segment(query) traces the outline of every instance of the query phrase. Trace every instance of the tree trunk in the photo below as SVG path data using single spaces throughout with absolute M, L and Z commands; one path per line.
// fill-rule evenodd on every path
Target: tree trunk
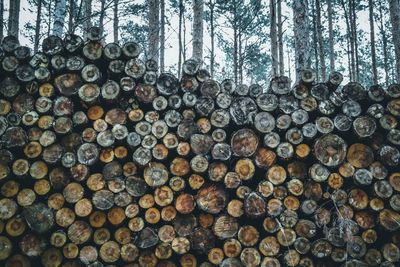
M 285 71 L 284 66 L 284 55 L 283 36 L 283 32 L 282 27 L 283 29 L 282 14 L 282 9 L 281 5 L 282 0 L 277 0 L 277 15 L 278 25 L 277 23 L 278 29 L 278 33 L 279 59 L 279 74 L 280 76 L 284 76 Z
M 3 29 L 4 27 L 4 0 L 0 0 L 0 42 L 3 39 L 4 35 Z
M 382 49 L 384 62 L 385 80 L 385 84 L 388 85 L 389 83 L 389 79 L 388 60 L 388 52 L 387 35 L 386 33 L 384 19 L 382 7 L 382 3 L 380 1 L 379 5 L 380 25 L 380 31 L 382 42 Z
M 331 72 L 335 70 L 335 58 L 334 41 L 333 22 L 333 10 L 332 1 L 334 0 L 327 0 L 328 4 L 328 15 L 329 41 L 330 66 L 330 70 Z
M 92 0 L 83 0 L 81 1 L 85 1 L 84 4 L 84 8 L 83 23 L 83 27 L 84 31 L 86 31 L 90 28 L 92 27 L 91 19 L 92 15 Z
M 119 26 L 119 18 L 118 14 L 119 6 L 119 0 L 114 0 L 113 19 L 113 34 L 114 42 L 117 43 L 118 43 L 119 39 L 119 34 L 118 30 Z
M 370 28 L 370 32 L 371 52 L 372 66 L 373 78 L 373 82 L 374 84 L 378 84 L 378 77 L 376 61 L 376 57 L 375 38 L 375 34 L 374 17 L 374 13 L 373 0 L 369 0 L 369 12 Z
M 18 38 L 19 34 L 19 24 L 20 4 L 20 0 L 10 0 L 9 14 L 8 29 L 8 35 L 10 35 L 14 36 Z
M 104 30 L 104 18 L 106 14 L 104 13 L 106 12 L 105 8 L 106 0 L 100 0 L 101 7 L 100 8 L 99 25 L 101 36 L 103 36 Z
M 57 0 L 55 3 L 54 17 L 53 28 L 53 35 L 55 35 L 60 37 L 63 35 L 64 25 L 65 18 L 66 14 L 67 1 L 65 0 Z
M 165 0 L 160 0 L 160 43 L 160 68 L 161 72 L 164 72 L 165 66 Z
M 149 0 L 148 20 L 149 22 L 148 44 L 148 58 L 153 60 L 157 62 L 158 64 L 159 58 L 159 0 Z
M 242 31 L 239 27 L 238 36 L 238 79 L 240 84 L 244 83 L 243 82 L 243 62 L 242 45 Z
M 234 47 L 233 51 L 234 75 L 234 80 L 237 85 L 238 79 L 238 30 L 236 26 L 236 23 L 234 23 L 234 28 L 233 26 L 234 34 Z
M 296 81 L 300 80 L 302 69 L 310 68 L 310 37 L 309 28 L 308 5 L 308 0 L 293 0 L 294 31 L 295 49 L 296 75 Z
M 192 43 L 193 45 L 192 58 L 200 62 L 204 61 L 203 60 L 203 20 L 204 4 L 203 0 L 193 0 L 193 21 L 192 38 L 193 42 Z
M 353 39 L 351 23 L 349 16 L 350 10 L 348 11 L 346 7 L 345 2 L 341 0 L 341 4 L 344 11 L 345 18 L 347 31 L 347 35 L 348 43 L 347 41 L 348 47 L 348 52 L 349 64 L 348 62 L 349 68 L 349 75 L 350 81 L 354 81 L 355 80 L 354 76 L 355 71 L 354 60 L 354 50 Z
M 319 68 L 318 49 L 318 45 L 317 28 L 316 15 L 315 6 L 315 2 L 313 1 L 311 2 L 312 20 L 312 38 L 314 54 L 315 66 L 315 73 L 318 80 L 319 78 Z
M 183 0 L 179 0 L 179 16 L 178 35 L 178 51 L 179 55 L 178 64 L 178 77 L 179 79 L 181 75 L 182 57 L 182 46 L 183 48 L 182 41 L 182 29 L 183 17 L 184 11 Z
M 278 52 L 277 31 L 277 26 L 276 19 L 277 21 L 276 14 L 276 5 L 275 0 L 270 0 L 270 19 L 271 23 L 270 27 L 271 49 L 271 55 L 272 63 L 271 78 L 277 77 L 278 73 Z
M 214 13 L 215 3 L 211 0 L 210 0 L 209 4 L 210 14 L 210 32 L 211 46 L 210 65 L 210 74 L 211 78 L 214 78 L 214 69 L 215 59 L 214 61 L 215 53 L 215 32 L 214 17 Z
M 74 20 L 75 6 L 74 0 L 69 0 L 68 9 L 68 31 L 69 33 L 73 33 L 74 31 Z
M 35 27 L 34 47 L 34 49 L 35 54 L 38 50 L 39 46 L 40 34 L 41 23 L 42 5 L 42 0 L 38 0 L 37 7 L 37 15 Z
M 392 30 L 393 41 L 395 49 L 396 69 L 396 79 L 399 84 L 400 82 L 400 4 L 398 0 L 389 0 L 390 20 L 391 20 Z
M 356 76 L 355 76 L 357 83 L 360 79 L 359 62 L 358 45 L 357 23 L 356 4 L 354 0 L 352 0 L 350 1 L 352 6 L 351 10 L 352 12 L 350 18 L 352 19 L 352 23 L 353 31 L 352 29 L 353 35 L 354 46 L 355 66 Z
M 326 81 L 326 67 L 325 60 L 324 45 L 322 29 L 321 15 L 321 11 L 320 0 L 315 0 L 316 13 L 317 33 L 318 43 L 319 55 L 319 59 L 321 66 L 321 73 L 322 81 Z

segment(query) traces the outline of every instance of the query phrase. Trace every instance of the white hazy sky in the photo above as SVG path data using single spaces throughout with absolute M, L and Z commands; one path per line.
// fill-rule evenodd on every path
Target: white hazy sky
M 167 6 L 166 15 L 169 21 L 169 26 L 166 27 L 166 45 L 165 58 L 167 70 L 169 69 L 174 70 L 173 66 L 177 66 L 178 56 L 178 16 L 170 10 L 168 3 Z M 29 11 L 30 7 L 27 0 L 21 0 L 20 28 L 28 22 L 34 23 L 36 19 L 36 13 Z M 287 17 L 283 26 L 286 34 L 291 35 L 293 34 L 292 27 L 289 26 L 292 24 L 292 10 L 283 2 L 283 15 Z M 358 12 L 358 27 L 359 27 L 368 33 L 368 39 L 369 37 L 369 21 L 367 11 Z M 209 62 L 208 52 L 210 48 L 210 39 L 206 23 L 204 23 L 204 53 L 206 63 Z M 191 55 L 191 23 L 188 18 L 185 23 L 186 29 L 186 38 L 187 54 L 189 58 Z M 339 52 L 339 57 L 337 60 L 346 67 L 347 57 L 345 53 L 345 48 L 335 44 L 335 50 Z M 112 42 L 112 22 L 106 19 L 105 24 L 105 28 L 109 33 L 106 37 L 106 42 Z M 224 55 L 221 50 L 217 46 L 216 53 L 216 62 L 224 62 Z M 346 29 L 344 21 L 334 26 L 343 33 Z M 20 40 L 22 45 L 30 45 L 28 39 L 21 34 L 20 35 Z M 231 38 L 232 34 L 229 28 L 224 27 L 223 29 L 226 34 L 227 38 Z M 140 17 L 134 16 L 128 18 L 122 17 L 120 22 L 123 23 L 128 19 L 140 19 Z M 294 67 L 293 56 L 292 54 L 290 61 L 291 72 L 294 73 Z M 191 12 L 191 1 L 187 1 L 187 12 Z M 99 4 L 94 4 L 93 10 L 99 9 Z M 286 57 L 285 61 L 286 69 L 288 65 L 287 53 L 285 53 Z M 7 13 L 8 8 L 8 1 L 5 1 L 5 7 Z M 269 51 L 269 44 L 265 44 L 266 51 Z M 263 0 L 265 5 L 268 6 L 268 0 Z M 222 30 L 217 24 L 216 31 Z M 107 12 L 111 16 L 112 9 Z M 134 1 L 141 4 L 142 0 Z M 341 13 L 344 11 L 336 10 L 337 13 Z M 6 13 L 5 18 L 8 18 L 8 14 Z M 93 2 L 96 3 L 98 1 L 94 0 Z M 326 17 L 322 19 L 326 21 Z M 131 36 L 135 36 L 133 32 Z M 287 47 L 285 46 L 285 50 L 287 51 Z M 43 20 L 47 19 L 45 16 Z

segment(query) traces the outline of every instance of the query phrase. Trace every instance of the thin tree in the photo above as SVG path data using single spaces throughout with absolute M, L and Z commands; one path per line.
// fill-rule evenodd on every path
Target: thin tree
M 396 73 L 396 79 L 399 84 L 400 82 L 400 4 L 398 0 L 389 0 L 389 2 L 390 18 L 392 27 L 391 28 L 393 38 L 393 42 L 395 50 Z
M 319 79 L 319 66 L 318 47 L 317 27 L 316 11 L 315 8 L 315 1 L 313 1 L 311 2 L 312 20 L 312 43 L 314 55 L 314 59 L 315 67 L 314 67 L 317 79 Z
M 326 79 L 326 66 L 325 62 L 324 43 L 322 30 L 321 13 L 321 7 L 320 0 L 315 0 L 316 15 L 316 19 L 317 37 L 318 43 L 319 59 L 321 67 L 321 76 L 323 81 L 327 80 Z
M 388 41 L 385 24 L 386 24 L 385 19 L 383 13 L 383 9 L 382 2 L 379 2 L 379 26 L 379 30 L 381 37 L 382 44 L 383 62 L 384 66 L 383 66 L 385 73 L 385 84 L 388 85 L 389 83 L 389 72 L 388 65 L 389 67 L 388 58 Z
M 68 31 L 69 33 L 73 33 L 74 31 L 75 8 L 75 1 L 73 0 L 69 0 L 68 3 Z
M 333 11 L 334 13 L 332 2 L 334 0 L 327 0 L 327 4 L 328 4 L 327 8 L 328 14 L 328 31 L 329 49 L 330 69 L 331 72 L 335 70 L 335 59 L 334 40 L 333 21 Z
M 148 58 L 153 60 L 157 62 L 158 64 L 159 58 L 159 0 L 149 0 L 148 3 L 148 21 L 149 25 L 148 38 Z
M 378 84 L 378 78 L 379 80 L 377 69 L 376 56 L 375 37 L 374 15 L 374 11 L 373 0 L 369 0 L 369 11 L 370 29 L 370 33 L 371 53 L 372 66 L 373 78 L 373 82 L 374 84 Z
M 100 0 L 100 5 L 99 20 L 99 26 L 101 35 L 103 36 L 104 32 L 104 20 L 106 13 L 106 0 Z
M 354 46 L 355 67 L 356 74 L 355 77 L 356 81 L 359 81 L 360 79 L 360 68 L 359 70 L 360 64 L 359 65 L 358 41 L 357 22 L 357 15 L 356 10 L 357 6 L 355 1 L 354 0 L 350 0 L 349 2 L 351 5 L 351 14 L 350 18 L 352 23 L 352 30 Z
M 65 0 L 57 0 L 55 3 L 54 18 L 53 27 L 53 31 L 52 29 L 53 35 L 55 35 L 61 37 L 63 34 L 65 17 L 66 15 L 67 1 Z
M 3 39 L 4 35 L 3 29 L 4 27 L 4 0 L 0 0 L 0 42 Z
M 347 10 L 347 7 L 344 0 L 341 0 L 341 5 L 344 11 L 344 15 L 346 23 L 346 27 L 347 51 L 348 58 L 349 74 L 350 81 L 354 81 L 355 79 L 355 66 L 354 61 L 355 63 L 354 56 L 354 48 L 352 30 L 349 14 L 350 13 L 352 13 Z
M 203 60 L 203 19 L 204 5 L 204 1 L 202 0 L 193 0 L 193 18 L 192 39 L 192 58 L 200 62 L 204 61 Z
M 308 0 L 293 0 L 292 4 L 293 4 L 294 33 L 295 49 L 296 80 L 299 81 L 301 76 L 301 71 L 310 67 L 310 31 L 309 33 L 310 26 L 308 12 Z
M 178 35 L 178 51 L 179 55 L 178 60 L 178 77 L 182 76 L 181 75 L 182 58 L 183 50 L 182 30 L 182 27 L 184 15 L 184 7 L 183 0 L 179 0 L 179 16 Z
M 19 24 L 20 4 L 20 0 L 10 0 L 9 12 L 8 29 L 8 35 L 14 36 L 18 38 L 19 34 Z
M 277 0 L 277 17 L 278 35 L 279 61 L 279 75 L 282 76 L 283 76 L 285 72 L 284 63 L 284 55 L 283 36 L 283 32 L 282 9 L 282 0 Z
M 119 0 L 114 0 L 113 13 L 113 38 L 115 43 L 118 43 L 119 39 L 119 17 L 118 13 L 119 9 Z
M 92 0 L 81 0 L 84 1 L 84 9 L 82 21 L 83 23 L 83 30 L 86 31 L 90 28 L 92 27 L 91 16 L 92 18 Z
M 212 0 L 210 0 L 207 4 L 208 8 L 209 6 L 210 14 L 210 40 L 211 44 L 210 59 L 210 75 L 212 79 L 214 76 L 214 70 L 215 58 L 214 60 L 215 54 L 215 9 L 215 5 L 216 3 Z
M 160 0 L 160 71 L 163 72 L 164 72 L 165 66 L 165 0 Z
M 40 34 L 41 24 L 42 8 L 43 0 L 38 0 L 37 5 L 37 15 L 35 24 L 35 28 L 34 45 L 34 52 L 36 53 L 38 50 L 39 46 Z
M 270 0 L 269 4 L 270 8 L 270 26 L 271 46 L 271 55 L 272 63 L 271 76 L 272 78 L 277 76 L 278 74 L 278 51 L 277 30 L 277 24 L 276 9 L 276 5 L 275 0 Z

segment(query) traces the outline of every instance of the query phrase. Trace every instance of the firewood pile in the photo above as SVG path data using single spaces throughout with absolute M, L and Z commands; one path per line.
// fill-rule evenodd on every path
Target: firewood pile
M 158 73 L 156 61 L 142 59 L 141 46 L 134 42 L 103 44 L 98 29 L 92 28 L 87 35 L 88 41 L 71 34 L 62 39 L 53 35 L 44 39 L 41 52 L 33 54 L 28 47 L 20 46 L 15 37 L 6 37 L 0 45 L 0 267 L 137 266 L 399 266 L 400 262 L 400 85 L 364 87 L 355 81 L 342 86 L 343 76 L 337 72 L 330 73 L 328 82 L 318 83 L 312 70 L 304 70 L 300 81 L 292 88 L 288 77 L 273 78 L 268 89 L 257 85 L 236 85 L 230 78 L 217 82 L 194 60 L 184 61 L 181 79 L 169 73 Z

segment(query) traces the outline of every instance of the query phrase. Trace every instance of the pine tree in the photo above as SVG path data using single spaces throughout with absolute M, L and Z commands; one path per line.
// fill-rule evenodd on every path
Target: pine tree
M 271 46 L 271 56 L 272 62 L 271 77 L 276 77 L 278 74 L 278 51 L 277 30 L 277 22 L 276 5 L 275 0 L 270 0 L 270 21 L 271 27 L 270 25 Z
M 391 29 L 393 38 L 393 42 L 395 47 L 395 51 L 396 73 L 396 79 L 399 84 L 400 82 L 400 4 L 398 0 L 389 0 L 389 4 L 390 18 L 392 27 Z
M 64 28 L 64 23 L 66 15 L 67 1 L 65 0 L 57 0 L 55 4 L 54 17 L 54 21 L 53 28 L 52 33 L 53 31 L 53 35 L 60 36 L 60 38 L 63 34 Z
M 148 7 L 148 25 L 149 29 L 148 36 L 148 58 L 153 60 L 157 62 L 159 61 L 159 6 L 159 0 L 149 0 Z
M 3 33 L 4 27 L 4 0 L 0 0 L 0 41 L 2 40 L 4 36 L 4 31 Z
M 308 14 L 308 0 L 293 0 L 292 4 L 294 21 L 294 27 L 295 49 L 296 77 L 297 82 L 300 78 L 301 71 L 304 69 L 310 68 L 311 61 L 310 52 L 310 31 L 309 33 L 310 26 Z
M 192 55 L 193 59 L 198 60 L 196 61 L 202 62 L 203 58 L 203 20 L 204 4 L 203 0 L 193 0 L 193 19 L 192 40 L 192 46 L 193 44 Z
M 19 37 L 19 33 L 20 5 L 20 0 L 10 0 L 9 12 L 8 29 L 8 35 L 14 36 L 18 38 Z

